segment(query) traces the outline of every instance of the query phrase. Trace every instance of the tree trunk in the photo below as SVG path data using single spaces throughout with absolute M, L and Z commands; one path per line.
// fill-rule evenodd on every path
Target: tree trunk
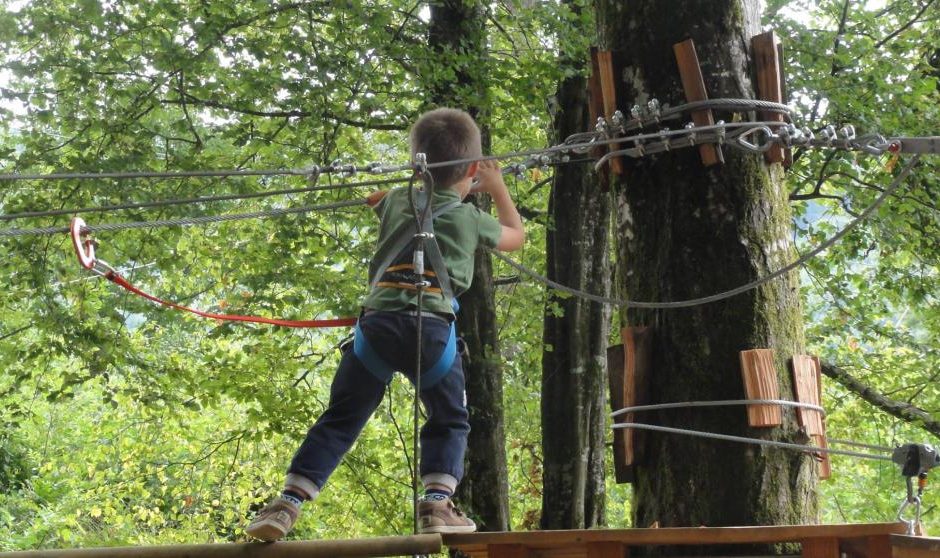
M 697 149 L 685 149 L 627 162 L 625 174 L 617 182 L 618 283 L 621 296 L 638 300 L 667 301 L 700 297 L 739 286 L 783 266 L 794 258 L 790 237 L 791 219 L 779 164 L 768 169 L 761 157 L 724 148 L 725 165 L 703 168 Z M 817 516 L 813 459 L 801 453 L 686 436 L 649 433 L 640 436 L 641 461 L 636 468 L 634 512 L 636 526 L 760 525 L 813 523 Z M 793 273 L 760 288 L 720 302 L 685 309 L 652 311 L 631 309 L 622 316 L 627 325 L 653 326 L 655 335 L 650 403 L 744 398 L 738 352 L 754 348 L 773 348 L 781 396 L 792 399 L 787 358 L 802 351 L 803 337 L 797 273 Z M 661 0 L 597 0 L 600 47 L 613 50 L 622 67 L 618 72 L 618 106 L 623 110 L 654 97 L 672 106 L 685 102 L 671 45 L 693 37 L 710 97 L 754 97 L 747 50 L 750 37 L 759 33 L 758 0 L 690 0 L 664 10 Z M 794 441 L 800 440 L 791 412 L 785 410 L 783 428 L 749 429 L 742 407 L 675 410 L 644 414 L 641 419 L 653 424 L 738 435 Z
M 610 319 L 609 309 L 604 305 L 569 296 L 549 296 L 544 319 L 544 347 L 542 359 L 542 388 L 543 488 L 541 529 L 591 528 L 604 523 L 605 487 L 604 483 L 605 395 L 607 390 L 606 350 Z M 572 164 L 557 167 L 549 203 L 550 224 L 546 239 L 548 278 L 577 288 L 605 295 L 610 291 L 609 234 L 611 204 L 609 192 L 600 183 L 590 165 Z M 581 75 L 563 80 L 558 89 L 559 112 L 555 116 L 554 127 L 557 141 L 591 127 L 588 111 L 586 79 Z
M 466 472 L 457 494 L 461 504 L 474 519 L 480 531 L 500 531 L 509 529 L 508 494 L 501 367 L 497 331 L 491 257 L 479 249 L 475 256 L 475 268 L 472 286 L 460 299 L 461 309 L 458 315 L 458 330 L 466 342 L 471 358 L 463 360 L 471 428 L 468 441 Z M 484 7 L 479 1 L 446 0 L 431 3 L 429 44 L 441 57 L 434 68 L 451 67 L 456 76 L 453 80 L 441 81 L 432 79 L 432 99 L 435 105 L 466 109 L 480 124 L 484 140 L 484 153 L 489 150 L 489 135 L 486 128 L 486 83 L 484 75 L 486 52 Z M 485 211 L 489 211 L 489 197 L 471 196 L 475 204 Z

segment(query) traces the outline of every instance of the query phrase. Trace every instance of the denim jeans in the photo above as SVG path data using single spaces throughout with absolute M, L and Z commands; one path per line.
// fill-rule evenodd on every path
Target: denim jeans
M 290 476 L 298 475 L 313 482 L 318 489 L 322 487 L 356 439 L 372 414 L 381 402 L 388 384 L 375 376 L 360 362 L 349 345 L 345 350 L 332 383 L 328 408 L 310 429 L 294 457 L 288 470 Z M 465 380 L 459 351 L 449 371 L 439 382 L 421 390 L 420 396 L 428 417 L 420 432 L 421 453 L 420 476 L 444 474 L 459 482 L 463 475 L 463 465 L 468 433 L 470 429 L 465 399 Z M 414 382 L 416 338 L 416 318 L 406 313 L 390 312 L 369 312 L 359 319 L 359 326 L 373 348 L 384 361 Z M 422 318 L 422 369 L 426 371 L 439 359 L 450 335 L 450 324 L 443 319 Z

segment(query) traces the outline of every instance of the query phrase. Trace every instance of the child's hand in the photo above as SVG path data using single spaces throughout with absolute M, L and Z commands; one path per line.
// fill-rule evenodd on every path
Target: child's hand
M 503 179 L 501 170 L 498 164 L 495 160 L 485 160 L 480 162 L 476 175 L 479 182 L 477 186 L 473 188 L 473 192 L 484 192 L 492 195 L 497 192 L 505 191 L 507 188 Z

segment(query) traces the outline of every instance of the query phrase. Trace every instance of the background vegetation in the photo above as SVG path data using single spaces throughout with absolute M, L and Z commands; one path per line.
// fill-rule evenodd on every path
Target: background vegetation
M 342 330 L 294 330 L 207 322 L 155 307 L 83 272 L 75 262 L 67 237 L 4 238 L 0 278 L 0 550 L 46 547 L 241 540 L 244 521 L 278 489 L 289 455 L 324 404 Z M 332 162 L 405 161 L 405 129 L 423 106 L 424 84 L 446 78 L 452 67 L 438 64 L 426 45 L 427 7 L 409 0 L 186 2 L 5 1 L 0 6 L 0 172 L 303 167 Z M 938 163 L 922 163 L 909 185 L 869 223 L 805 269 L 803 281 L 809 348 L 880 392 L 933 413 L 940 407 L 940 359 Z M 205 309 L 299 318 L 354 315 L 362 292 L 375 223 L 367 212 L 352 210 L 188 228 L 156 228 L 100 235 L 99 255 L 149 291 Z M 808 127 L 852 122 L 860 132 L 928 136 L 940 129 L 940 10 L 936 1 L 772 0 L 765 19 L 786 42 L 790 101 Z M 587 50 L 583 18 L 565 5 L 514 0 L 488 3 L 490 122 L 494 152 L 546 145 L 556 85 L 572 69 L 556 61 Z M 410 529 L 410 389 L 396 380 L 389 397 L 315 505 L 309 506 L 294 536 L 304 538 L 407 533 Z M 538 406 L 544 290 L 523 281 L 499 290 L 513 529 L 538 525 L 541 484 Z M 801 152 L 788 177 L 798 215 L 793 233 L 800 247 L 815 245 L 876 197 L 891 160 L 821 151 Z M 4 182 L 0 187 L 0 217 L 22 211 L 265 190 L 302 185 L 301 177 L 119 181 Z M 824 522 L 892 520 L 904 490 L 894 465 L 835 457 L 833 479 L 820 485 Z M 882 445 L 934 439 L 918 425 L 896 420 L 831 382 L 826 385 L 829 436 Z M 85 216 L 91 224 L 246 211 L 348 199 L 368 192 L 341 190 L 272 198 Z M 509 182 L 515 199 L 533 215 L 523 261 L 537 268 L 543 264 L 545 187 L 535 172 Z M 629 526 L 629 489 L 610 485 L 607 523 Z M 936 493 L 927 490 L 924 515 L 929 527 L 938 526 Z M 4 221 L 5 228 L 62 225 L 61 219 Z

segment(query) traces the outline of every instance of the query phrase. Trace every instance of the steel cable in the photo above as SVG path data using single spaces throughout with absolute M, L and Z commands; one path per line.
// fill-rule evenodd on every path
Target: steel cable
M 727 291 L 704 297 L 670 302 L 650 302 L 618 299 L 594 294 L 567 286 L 552 280 L 516 262 L 507 256 L 492 249 L 486 250 L 518 271 L 554 289 L 588 300 L 600 303 L 630 308 L 666 309 L 691 307 L 718 301 L 749 291 L 777 278 L 802 265 L 837 242 L 880 207 L 887 198 L 897 190 L 919 160 L 919 155 L 914 155 L 902 169 L 888 188 L 866 209 L 837 233 L 793 262 L 768 275 Z

